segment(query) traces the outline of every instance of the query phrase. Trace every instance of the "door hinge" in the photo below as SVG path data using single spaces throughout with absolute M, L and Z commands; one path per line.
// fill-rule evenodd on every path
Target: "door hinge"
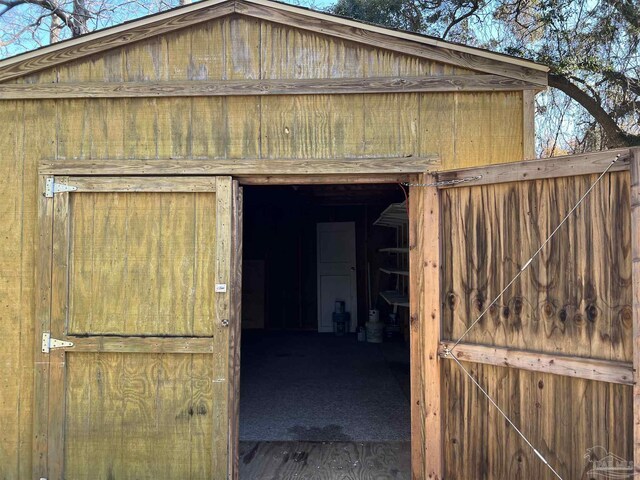
M 55 183 L 55 177 L 51 176 L 46 179 L 44 196 L 47 198 L 51 198 L 57 193 L 61 193 L 75 191 L 77 190 L 77 187 L 60 183 Z
M 51 338 L 50 332 L 44 332 L 42 336 L 42 353 L 49 353 L 51 349 L 70 347 L 74 346 L 73 342 L 60 340 L 59 339 Z

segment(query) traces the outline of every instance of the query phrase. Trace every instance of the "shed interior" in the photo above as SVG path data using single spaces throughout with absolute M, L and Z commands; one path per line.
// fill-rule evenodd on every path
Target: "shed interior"
M 276 448 L 275 456 L 287 451 L 309 454 L 318 441 L 355 448 L 365 444 L 390 449 L 393 467 L 409 473 L 410 409 L 408 314 L 408 241 L 406 197 L 402 186 L 394 184 L 362 184 L 356 185 L 244 186 L 242 326 L 240 408 L 241 467 L 245 475 L 260 474 L 246 468 L 267 468 L 264 458 L 254 461 L 255 452 Z M 372 310 L 376 309 L 382 331 L 377 343 L 375 324 L 367 329 Z M 352 317 L 342 325 L 343 316 L 332 314 L 342 308 Z M 338 271 L 345 260 L 353 263 Z M 325 445 L 322 455 L 331 454 Z M 354 284 L 350 290 L 349 275 Z

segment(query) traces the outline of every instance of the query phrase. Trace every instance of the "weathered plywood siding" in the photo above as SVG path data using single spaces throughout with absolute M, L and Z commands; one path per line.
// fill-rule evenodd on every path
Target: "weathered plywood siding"
M 602 459 L 606 451 L 625 459 L 633 459 L 633 410 L 632 387 L 501 367 L 464 363 L 465 367 L 469 370 L 524 434 L 564 479 L 589 479 L 598 477 L 587 473 L 594 466 L 586 457 L 595 446 L 594 458 Z M 445 479 L 450 480 L 476 479 L 481 480 L 553 480 L 557 478 L 540 460 L 454 362 L 443 361 L 443 387 L 442 414 L 444 429 Z
M 98 353 L 70 353 L 67 360 L 68 366 L 66 408 L 75 414 L 67 416 L 64 426 L 68 439 L 65 450 L 65 478 L 82 479 L 109 478 L 129 478 L 198 479 L 213 478 L 211 452 L 216 450 L 212 440 L 226 443 L 225 435 L 215 435 L 216 421 L 220 420 L 218 415 L 213 422 L 210 415 L 221 405 L 217 402 L 226 390 L 210 380 L 217 375 L 210 355 L 189 355 Z M 119 455 L 112 455 L 116 445 Z M 226 458 L 220 458 L 219 462 L 224 465 Z
M 35 342 L 34 333 L 35 317 L 34 263 L 35 253 L 37 213 L 36 208 L 36 159 L 55 154 L 55 106 L 53 102 L 4 102 L 0 107 L 0 121 L 4 129 L 0 137 L 0 169 L 0 189 L 6 196 L 0 207 L 3 228 L 0 237 L 0 334 L 5 341 L 0 353 L 0 442 L 0 479 L 30 478 L 31 462 L 33 391 L 33 365 Z
M 7 83 L 39 83 L 74 81 L 208 80 L 255 79 L 336 78 L 368 77 L 405 75 L 410 76 L 460 74 L 474 74 L 467 69 L 402 54 L 261 20 L 234 15 L 135 43 L 91 57 L 81 59 L 17 79 Z
M 37 164 L 40 160 L 166 158 L 333 158 L 420 155 L 439 152 L 445 168 L 520 160 L 523 156 L 523 92 L 447 93 L 310 96 L 93 99 L 1 102 L 0 171 L 2 230 L 0 237 L 0 335 L 4 342 L 0 354 L 0 478 L 29 478 L 31 468 L 35 305 L 34 264 L 36 237 Z M 366 76 L 474 74 L 467 70 L 254 19 L 232 16 L 147 40 L 21 78 L 13 82 L 61 82 L 94 81 L 107 82 L 160 80 L 316 78 Z
M 442 154 L 443 169 L 523 159 L 534 132 L 522 132 L 526 114 L 522 92 L 487 93 L 381 94 L 377 95 L 252 97 L 244 98 L 142 99 L 69 104 L 82 110 L 82 116 L 64 106 L 59 113 L 70 120 L 69 128 L 86 127 L 87 122 L 108 121 L 110 130 L 120 128 L 119 118 L 138 124 L 129 134 L 137 136 L 141 150 L 123 150 L 123 157 L 152 158 L 165 155 L 192 157 L 240 158 L 246 155 L 268 158 L 298 158 L 307 154 L 319 157 Z M 404 75 L 408 76 L 473 75 L 469 70 L 256 19 L 233 15 L 68 63 L 15 80 L 21 83 L 211 80 L 319 78 L 359 78 Z M 181 131 L 184 140 L 175 148 L 168 148 L 167 129 Z M 60 152 L 60 158 L 87 158 L 87 152 Z M 138 114 L 146 118 L 133 119 Z
M 629 172 L 608 173 L 521 276 L 464 338 L 464 342 L 570 356 L 632 362 L 632 301 Z M 443 338 L 455 341 L 520 270 L 586 190 L 598 175 L 581 176 L 443 190 Z M 628 386 L 493 366 L 465 363 L 466 367 L 563 478 L 585 478 L 593 464 L 584 458 L 590 448 L 599 447 L 597 458 L 608 452 L 627 460 L 633 457 L 632 387 Z M 443 360 L 443 409 L 445 466 L 448 479 L 497 479 L 556 478 L 483 396 L 452 360 Z
M 615 172 L 607 175 L 522 275 L 465 338 L 465 342 L 610 360 L 632 361 L 632 298 L 629 172 Z M 598 176 L 590 175 L 545 180 L 453 189 L 443 192 L 443 231 L 447 233 L 445 247 L 445 282 L 444 335 L 446 339 L 457 339 L 507 284 L 555 228 Z

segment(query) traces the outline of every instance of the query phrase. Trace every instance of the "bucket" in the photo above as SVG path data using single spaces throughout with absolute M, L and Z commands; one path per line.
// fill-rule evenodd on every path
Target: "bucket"
M 374 322 L 370 321 L 366 323 L 366 338 L 369 343 L 382 343 L 383 337 L 383 331 L 384 325 L 382 322 L 376 321 Z

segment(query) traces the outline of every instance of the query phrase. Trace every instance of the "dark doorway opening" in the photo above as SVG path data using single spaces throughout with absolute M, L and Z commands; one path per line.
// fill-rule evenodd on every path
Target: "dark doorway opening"
M 408 264 L 406 198 L 400 186 L 387 184 L 365 185 L 246 186 L 244 193 L 243 317 L 240 405 L 240 478 L 283 478 L 332 468 L 345 473 L 370 470 L 371 478 L 410 478 L 410 412 L 408 312 Z M 372 309 L 376 310 L 382 330 L 365 328 L 372 323 Z M 379 219 L 387 213 L 398 221 L 390 225 Z M 365 466 L 371 459 L 385 457 L 375 468 Z M 372 340 L 381 339 L 381 343 L 362 341 L 363 329 Z M 345 309 L 347 316 L 333 315 Z

